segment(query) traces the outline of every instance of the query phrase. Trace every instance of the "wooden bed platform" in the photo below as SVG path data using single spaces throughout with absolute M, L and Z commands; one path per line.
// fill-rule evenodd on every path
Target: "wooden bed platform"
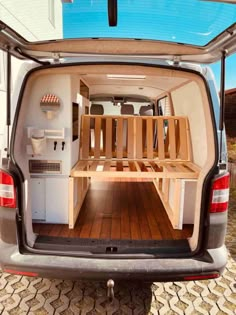
M 91 181 L 90 187 L 86 196 L 74 228 L 69 230 L 68 225 L 54 224 L 33 224 L 34 232 L 43 235 L 80 238 L 117 239 L 146 240 L 162 240 L 185 239 L 192 235 L 193 225 L 184 225 L 182 230 L 174 230 L 170 222 L 152 181 L 142 181 L 141 179 L 134 181 L 122 178 L 117 178 L 113 180 Z
M 81 122 L 82 127 L 80 137 L 80 159 L 71 171 L 69 182 L 69 228 L 73 229 L 84 199 L 86 195 L 90 178 L 96 179 L 124 177 L 125 178 L 133 178 L 152 179 L 158 193 L 165 208 L 172 225 L 176 229 L 182 229 L 182 219 L 183 218 L 181 197 L 183 184 L 183 180 L 188 180 L 197 181 L 201 169 L 192 162 L 192 154 L 188 120 L 186 116 L 116 116 L 82 115 Z M 173 201 L 169 202 L 171 193 Z

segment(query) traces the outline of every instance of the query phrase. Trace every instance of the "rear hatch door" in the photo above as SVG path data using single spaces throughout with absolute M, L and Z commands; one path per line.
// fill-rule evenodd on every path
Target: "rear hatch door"
M 37 41 L 32 41 L 32 37 L 19 25 L 11 19 L 4 15 L 0 15 L 3 20 L 0 24 L 0 48 L 4 50 L 10 50 L 11 54 L 19 58 L 23 58 L 52 59 L 66 58 L 70 62 L 72 57 L 91 56 L 113 56 L 139 58 L 152 58 L 185 62 L 212 63 L 220 59 L 223 51 L 227 51 L 227 55 L 233 54 L 236 49 L 236 5 L 225 3 L 229 1 L 201 1 L 197 0 L 181 1 L 173 0 L 169 6 L 169 1 L 163 0 L 132 1 L 128 0 L 120 1 L 113 8 L 108 4 L 117 2 L 102 0 L 97 2 L 91 1 L 82 2 L 76 1 L 62 1 L 61 12 L 54 12 L 60 23 L 60 28 L 55 23 L 55 32 L 50 35 L 42 23 L 48 16 L 41 16 L 38 22 L 42 30 L 37 35 Z M 23 24 L 27 25 L 29 17 L 25 8 L 25 16 L 19 17 Z M 20 33 L 14 30 L 19 29 Z

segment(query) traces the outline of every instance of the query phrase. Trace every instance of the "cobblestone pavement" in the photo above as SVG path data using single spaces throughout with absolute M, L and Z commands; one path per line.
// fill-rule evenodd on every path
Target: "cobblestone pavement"
M 31 314 L 41 315 L 48 314 L 58 314 L 69 315 L 73 314 L 82 315 L 92 315 L 99 314 L 116 315 L 120 314 L 128 315 L 165 314 L 169 315 L 176 314 L 236 314 L 236 199 L 236 189 L 231 195 L 228 229 L 226 241 L 229 252 L 229 257 L 227 266 L 222 277 L 218 279 L 214 280 L 183 282 L 154 283 L 148 286 L 140 285 L 140 283 L 125 284 L 121 283 L 117 284 L 115 288 L 115 298 L 112 304 L 107 301 L 105 283 L 79 282 L 23 277 L 0 272 L 0 315 Z

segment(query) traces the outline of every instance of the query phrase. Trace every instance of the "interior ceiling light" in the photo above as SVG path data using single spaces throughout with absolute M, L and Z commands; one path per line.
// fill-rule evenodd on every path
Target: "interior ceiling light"
M 114 74 L 107 74 L 107 78 L 110 79 L 114 79 L 118 80 L 116 79 L 123 80 L 143 80 L 147 77 L 143 75 L 130 75 Z

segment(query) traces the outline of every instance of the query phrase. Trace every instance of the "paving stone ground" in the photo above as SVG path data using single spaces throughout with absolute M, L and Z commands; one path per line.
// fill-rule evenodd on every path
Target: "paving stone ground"
M 236 188 L 231 194 L 229 212 L 228 230 L 226 239 L 226 243 L 228 250 L 228 264 L 221 278 L 213 280 L 181 282 L 154 283 L 151 285 L 145 285 L 138 283 L 120 283 L 115 286 L 115 298 L 112 304 L 108 302 L 106 296 L 106 283 L 81 281 L 66 281 L 54 279 L 33 278 L 18 276 L 0 272 L 0 315 L 7 315 L 25 314 L 36 315 L 57 314 L 68 315 L 93 315 L 97 314 L 118 315 L 144 315 L 148 314 L 153 315 L 158 314 L 162 315 L 183 314 L 209 314 L 213 315 L 232 314 L 236 314 Z

